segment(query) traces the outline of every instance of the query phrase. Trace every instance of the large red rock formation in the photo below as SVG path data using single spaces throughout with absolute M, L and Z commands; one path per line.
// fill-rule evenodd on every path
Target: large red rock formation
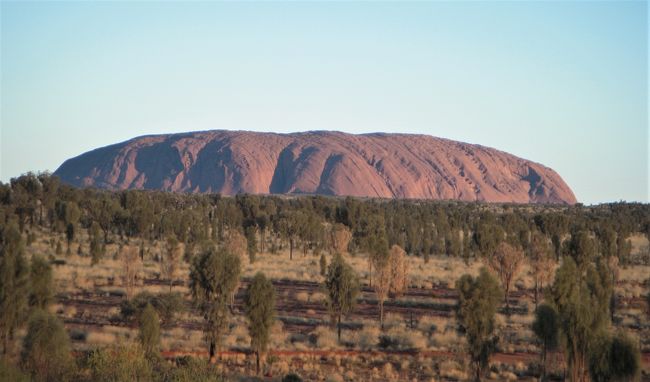
M 165 135 L 145 136 L 94 150 L 68 160 L 54 173 L 64 181 L 77 186 L 91 186 L 110 189 L 155 189 L 186 192 L 210 192 L 231 195 L 239 193 L 278 194 L 314 194 L 396 198 L 451 199 L 474 201 L 531 203 L 575 203 L 576 199 L 572 191 L 556 172 L 544 166 L 495 149 L 423 135 L 373 133 L 360 135 L 320 131 L 286 134 L 233 131 L 207 131 Z

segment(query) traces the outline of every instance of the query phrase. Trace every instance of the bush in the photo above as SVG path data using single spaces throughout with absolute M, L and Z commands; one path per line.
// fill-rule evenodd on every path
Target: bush
M 53 299 L 53 278 L 51 265 L 44 257 L 36 255 L 32 257 L 30 269 L 30 281 L 31 289 L 29 297 L 29 302 L 30 306 L 40 309 L 46 309 Z
M 369 350 L 373 348 L 378 345 L 379 341 L 380 329 L 376 326 L 364 325 L 363 329 L 360 330 L 355 333 L 356 345 L 362 350 Z
M 71 376 L 74 364 L 72 359 L 69 338 L 61 322 L 53 315 L 49 314 L 45 311 L 37 310 L 32 316 L 29 321 L 27 334 L 24 339 L 21 358 L 25 369 L 30 371 L 35 381 L 61 381 L 68 380 Z
M 173 382 L 221 382 L 223 379 L 214 365 L 208 363 L 208 362 L 190 357 L 184 357 L 177 360 L 175 367 L 170 370 L 163 380 Z
M 71 329 L 69 333 L 69 336 L 71 340 L 85 342 L 87 338 L 88 335 L 86 331 L 81 330 L 77 329 Z
M 89 358 L 88 363 L 93 381 L 129 382 L 134 381 L 147 381 L 152 380 L 153 374 L 152 366 L 147 359 L 143 350 L 139 345 L 120 345 L 94 351 Z
M 162 322 L 163 325 L 168 325 L 174 322 L 175 315 L 183 311 L 183 300 L 180 294 L 176 292 L 172 293 L 166 293 L 154 294 L 145 291 L 138 294 L 131 299 L 122 302 L 120 308 L 121 314 L 124 320 L 130 320 L 137 319 L 149 303 L 155 309 Z
M 312 341 L 318 349 L 333 349 L 338 347 L 338 342 L 336 333 L 330 329 L 326 327 L 322 326 L 318 326 L 312 333 Z
M 29 382 L 30 378 L 28 375 L 21 372 L 20 369 L 10 363 L 6 360 L 0 358 L 0 381 L 25 382 Z
M 632 380 L 639 374 L 641 366 L 640 353 L 638 344 L 625 334 L 621 333 L 615 337 L 606 334 L 601 336 L 596 340 L 590 355 L 589 364 L 589 371 L 593 382 Z
M 379 347 L 387 349 L 400 350 L 418 350 L 424 348 L 426 345 L 425 339 L 418 333 L 409 330 L 403 327 L 394 327 L 379 336 Z
M 282 382 L 301 382 L 303 381 L 301 377 L 294 373 L 291 373 L 286 375 L 282 378 Z
M 159 317 L 154 308 L 148 303 L 140 315 L 139 320 L 139 335 L 138 337 L 146 355 L 151 359 L 159 355 L 160 337 Z

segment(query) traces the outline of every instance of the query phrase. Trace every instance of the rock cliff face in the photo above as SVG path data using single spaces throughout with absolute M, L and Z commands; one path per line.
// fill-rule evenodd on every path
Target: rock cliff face
M 81 187 L 91 186 L 115 190 L 128 189 L 155 189 L 171 191 L 232 194 L 243 193 L 272 194 L 313 194 L 395 198 L 454 199 L 469 201 L 572 204 L 576 202 L 573 192 L 555 171 L 542 165 L 490 148 L 422 135 L 376 133 L 359 135 L 320 131 L 286 134 L 233 131 L 205 131 L 178 134 L 145 136 L 91 151 L 66 161 L 55 172 L 64 182 Z

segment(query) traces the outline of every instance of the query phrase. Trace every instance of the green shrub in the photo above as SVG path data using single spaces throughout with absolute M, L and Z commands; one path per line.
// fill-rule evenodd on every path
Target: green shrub
M 183 300 L 180 294 L 176 292 L 172 293 L 166 293 L 154 294 L 145 291 L 138 294 L 131 299 L 123 301 L 120 306 L 120 310 L 123 320 L 130 320 L 137 319 L 149 303 L 155 309 L 159 317 L 162 321 L 163 325 L 168 325 L 174 322 L 175 315 L 184 310 Z
M 301 382 L 303 381 L 301 377 L 298 375 L 294 373 L 289 373 L 282 378 L 282 382 Z
M 191 357 L 184 357 L 177 360 L 176 366 L 170 369 L 168 374 L 164 379 L 165 381 L 174 382 L 222 382 L 223 379 L 214 365 L 202 360 Z
M 156 358 L 160 355 L 159 351 L 160 343 L 160 324 L 158 315 L 153 307 L 148 303 L 140 315 L 139 322 L 139 335 L 138 337 L 145 353 L 150 359 Z
M 110 382 L 118 382 L 149 381 L 153 379 L 153 372 L 151 364 L 146 357 L 144 352 L 140 345 L 119 345 L 93 351 L 88 360 L 88 364 L 91 376 L 91 380 L 95 381 Z
M 36 310 L 29 321 L 27 334 L 24 339 L 22 355 L 21 356 L 24 369 L 29 370 L 32 376 L 35 381 L 63 381 L 67 380 L 71 377 L 74 367 L 68 335 L 64 328 L 62 323 L 53 315 L 41 310 Z
M 31 381 L 29 375 L 25 374 L 18 368 L 14 365 L 3 359 L 0 359 L 0 381 L 25 382 Z
M 595 340 L 590 353 L 589 366 L 589 371 L 592 381 L 596 382 L 615 381 L 623 381 L 634 380 L 638 375 L 641 368 L 640 351 L 637 343 L 625 334 L 622 333 L 616 336 L 612 336 L 608 334 L 604 334 Z

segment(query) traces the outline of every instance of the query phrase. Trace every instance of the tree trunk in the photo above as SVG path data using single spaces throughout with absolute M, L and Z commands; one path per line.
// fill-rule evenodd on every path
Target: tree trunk
M 536 277 L 535 279 L 534 294 L 534 299 L 535 307 L 537 310 L 538 304 L 538 282 Z
M 290 243 L 290 260 L 292 260 L 292 257 L 294 242 L 292 237 L 289 241 Z
M 339 313 L 338 318 L 338 325 L 337 323 L 338 331 L 338 340 L 340 343 L 341 335 L 341 313 Z
M 369 287 L 372 287 L 372 262 L 370 257 L 370 255 L 368 259 L 369 269 Z
M 260 376 L 260 355 L 259 351 L 255 351 L 256 357 L 256 375 Z
M 547 347 L 546 340 L 543 345 L 542 356 L 542 367 L 541 380 L 542 382 L 545 381 L 546 377 L 546 365 L 547 351 Z
M 260 247 L 261 253 L 264 253 L 264 230 L 261 229 L 260 232 Z
M 215 350 L 216 346 L 214 342 L 211 341 L 209 347 L 209 362 L 211 363 L 215 363 L 216 359 L 216 355 L 215 357 L 216 352 Z
M 505 299 L 506 311 L 506 315 L 508 316 L 510 315 L 509 298 L 509 285 L 507 285 L 505 289 L 504 297 Z
M 382 331 L 384 328 L 384 303 L 381 299 L 379 303 L 380 311 L 380 327 Z

